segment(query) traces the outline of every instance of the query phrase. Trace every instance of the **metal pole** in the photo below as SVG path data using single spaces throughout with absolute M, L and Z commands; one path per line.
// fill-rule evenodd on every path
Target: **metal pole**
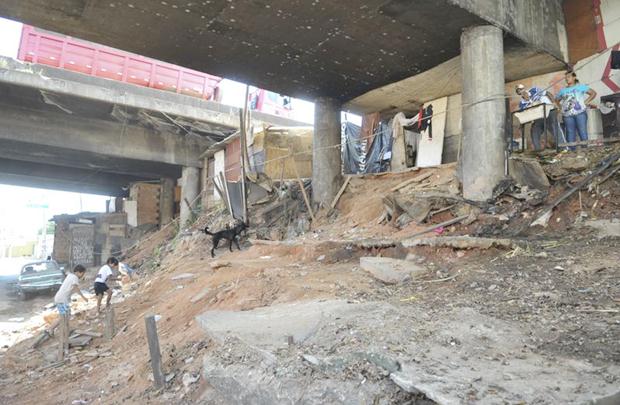
M 547 114 L 546 103 L 543 103 L 543 131 L 545 138 L 545 150 L 548 142 L 547 127 Z
M 246 146 L 246 124 L 245 115 L 248 111 L 239 109 L 240 121 L 240 145 L 241 151 L 240 155 L 241 171 L 241 181 L 242 201 L 242 205 L 243 211 L 242 216 L 243 222 L 247 224 L 247 213 L 246 190 L 246 168 L 245 164 Z M 246 100 L 248 96 L 246 89 Z M 246 106 L 247 108 L 247 101 Z
M 163 387 L 165 383 L 165 378 L 162 369 L 160 347 L 157 332 L 156 320 L 154 315 L 145 316 L 145 320 L 147 339 L 149 347 L 150 357 L 154 380 L 154 385 L 157 390 Z

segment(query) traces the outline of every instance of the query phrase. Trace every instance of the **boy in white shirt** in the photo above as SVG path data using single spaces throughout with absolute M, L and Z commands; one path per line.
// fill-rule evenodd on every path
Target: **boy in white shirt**
M 74 292 L 80 295 L 85 302 L 89 301 L 82 293 L 79 287 L 79 280 L 84 278 L 86 270 L 84 266 L 80 265 L 76 265 L 72 273 L 67 274 L 61 286 L 54 297 L 54 302 L 59 315 L 65 315 L 70 317 L 71 312 L 70 308 L 71 296 Z M 58 325 L 60 321 L 58 318 L 57 320 L 53 322 L 47 334 L 52 335 L 54 330 Z
M 106 265 L 102 266 L 99 270 L 95 279 L 94 288 L 97 300 L 97 310 L 100 314 L 100 307 L 104 292 L 107 294 L 106 307 L 110 306 L 112 294 L 112 291 L 107 284 L 107 281 L 115 281 L 119 279 L 118 277 L 114 276 L 113 270 L 117 270 L 119 265 L 118 261 L 115 257 L 111 257 L 106 261 Z

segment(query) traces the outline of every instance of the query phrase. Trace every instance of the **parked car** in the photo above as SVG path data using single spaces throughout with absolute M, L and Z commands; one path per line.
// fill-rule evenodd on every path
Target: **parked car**
M 49 261 L 45 260 L 28 263 L 24 265 L 21 270 L 18 278 L 17 287 L 18 292 L 23 299 L 27 299 L 31 294 L 41 291 L 56 291 L 62 283 L 65 277 L 64 268 L 60 267 L 55 261 Z

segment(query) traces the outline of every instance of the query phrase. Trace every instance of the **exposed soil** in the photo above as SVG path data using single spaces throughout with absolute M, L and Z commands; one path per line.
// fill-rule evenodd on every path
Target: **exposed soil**
M 443 230 L 443 234 L 500 234 L 513 236 L 520 246 L 512 250 L 458 250 L 450 248 L 368 248 L 331 241 L 347 239 L 380 238 L 402 239 L 450 216 L 438 216 L 425 225 L 410 224 L 401 229 L 377 223 L 383 212 L 382 196 L 396 185 L 421 172 L 353 179 L 335 214 L 321 214 L 312 231 L 292 241 L 250 245 L 246 240 L 241 251 L 217 250 L 217 259 L 210 258 L 210 239 L 199 230 L 208 219 L 202 218 L 192 229 L 175 238 L 168 230 L 157 234 L 139 247 L 128 261 L 139 266 L 139 278 L 127 290 L 123 301 L 115 302 L 117 333 L 111 342 L 96 337 L 84 350 L 73 349 L 68 364 L 55 365 L 56 342 L 54 338 L 35 350 L 31 349 L 32 337 L 12 346 L 0 359 L 0 400 L 12 404 L 49 403 L 143 403 L 212 403 L 214 393 L 201 375 L 203 355 L 223 348 L 207 337 L 194 318 L 209 309 L 244 311 L 280 303 L 337 298 L 355 302 L 385 302 L 398 308 L 428 315 L 429 320 L 452 316 L 455 309 L 466 309 L 517 327 L 525 337 L 521 348 L 551 362 L 583 361 L 591 365 L 602 384 L 620 385 L 620 287 L 620 238 L 599 239 L 595 231 L 581 225 L 585 218 L 620 218 L 617 201 L 620 187 L 616 176 L 592 193 L 582 193 L 581 205 L 577 194 L 559 206 L 545 229 L 524 227 L 537 211 L 528 209 L 506 220 L 489 215 L 469 225 L 457 225 Z M 399 284 L 387 286 L 359 268 L 360 256 L 384 256 L 410 260 L 427 268 L 425 275 Z M 149 379 L 150 369 L 143 317 L 149 314 L 161 315 L 158 327 L 164 369 L 169 378 L 164 390 L 155 392 Z M 102 321 L 94 315 L 92 307 L 75 313 L 71 325 L 103 331 Z M 377 403 L 429 403 L 427 399 L 402 393 L 394 386 L 390 397 L 377 397 Z M 407 342 L 393 341 L 389 351 L 414 358 Z M 295 351 L 285 358 L 300 374 L 305 366 Z M 518 353 L 506 353 L 498 346 L 496 355 L 500 362 L 519 357 Z M 368 373 L 383 384 L 393 384 L 384 375 L 368 369 Z M 357 373 L 338 377 L 349 381 L 361 378 Z M 172 277 L 191 272 L 192 277 L 172 281 Z M 421 324 L 418 335 L 433 336 Z M 552 191 L 550 198 L 561 192 L 559 183 Z M 454 167 L 438 169 L 453 175 Z M 194 376 L 201 376 L 196 382 L 188 382 Z M 469 402 L 476 402 L 474 393 Z

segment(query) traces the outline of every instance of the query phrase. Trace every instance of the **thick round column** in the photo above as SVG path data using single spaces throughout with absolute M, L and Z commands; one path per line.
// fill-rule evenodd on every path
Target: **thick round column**
M 160 228 L 166 225 L 173 220 L 174 216 L 174 199 L 175 181 L 170 178 L 161 178 L 160 183 L 160 193 L 159 216 Z
M 503 31 L 495 26 L 479 26 L 465 29 L 461 36 L 461 51 L 463 86 L 462 99 L 463 149 L 462 162 L 463 196 L 469 200 L 483 201 L 491 197 L 493 189 L 504 176 L 505 122 L 504 80 Z
M 313 151 L 312 194 L 314 203 L 324 207 L 330 204 L 340 188 L 342 180 L 342 169 L 341 150 L 340 146 L 341 140 L 341 104 L 336 100 L 329 98 L 320 98 L 315 101 L 315 111 L 313 145 Z
M 184 228 L 192 217 L 191 213 L 191 209 L 188 204 L 191 204 L 192 208 L 196 208 L 200 202 L 196 200 L 200 192 L 200 169 L 193 167 L 183 167 L 182 171 L 181 186 L 180 218 L 180 229 Z

